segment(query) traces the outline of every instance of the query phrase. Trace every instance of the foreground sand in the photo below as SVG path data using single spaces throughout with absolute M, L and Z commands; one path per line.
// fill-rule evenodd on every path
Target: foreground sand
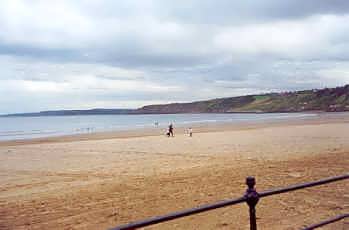
M 252 175 L 257 178 L 257 189 L 261 190 L 348 173 L 349 169 L 349 115 L 344 115 L 339 119 L 318 119 L 295 122 L 280 122 L 273 124 L 262 124 L 240 127 L 227 125 L 200 129 L 201 133 L 194 133 L 193 139 L 179 133 L 174 139 L 158 135 L 156 130 L 140 133 L 114 135 L 55 138 L 47 140 L 18 142 L 4 142 L 0 144 L 0 229 L 104 229 L 133 220 L 188 208 L 209 202 L 242 196 L 245 189 L 244 181 L 246 176 Z M 298 229 L 306 224 L 314 223 L 332 216 L 349 212 L 349 183 L 345 181 L 264 199 L 258 204 L 257 211 L 259 229 Z M 247 205 L 242 204 L 155 226 L 150 229 L 248 229 Z M 342 221 L 325 229 L 344 229 L 349 227 L 348 221 Z

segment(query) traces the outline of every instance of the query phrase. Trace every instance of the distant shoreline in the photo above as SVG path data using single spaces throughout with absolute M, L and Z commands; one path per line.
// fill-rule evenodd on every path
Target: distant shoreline
M 349 111 L 330 111 L 314 110 L 310 110 L 308 111 L 290 111 L 292 112 L 283 111 L 277 112 L 273 111 L 269 112 L 255 112 L 251 111 L 231 112 L 188 112 L 166 113 L 114 113 L 92 113 L 70 114 L 39 114 L 43 112 L 34 113 L 12 114 L 10 114 L 0 115 L 0 118 L 13 117 L 56 117 L 77 116 L 98 116 L 119 115 L 161 115 L 182 114 L 194 114 L 192 115 L 199 114 L 279 114 L 293 113 L 292 114 L 300 113 L 304 114 L 309 113 L 338 113 L 349 112 Z M 75 111 L 73 110 L 62 110 L 64 111 Z M 57 112 L 60 112 L 61 110 L 57 110 Z M 89 110 L 82 110 L 85 111 L 91 111 Z
M 283 119 L 246 121 L 239 123 L 228 122 L 206 123 L 200 123 L 187 125 L 194 129 L 194 133 L 219 132 L 238 130 L 247 130 L 268 127 L 289 126 L 309 124 L 325 124 L 329 122 L 334 123 L 338 123 L 349 122 L 349 112 L 343 112 L 331 113 L 321 112 L 315 114 L 318 116 L 304 117 L 292 117 Z M 33 144 L 51 143 L 70 142 L 80 141 L 97 140 L 141 137 L 152 136 L 164 136 L 166 127 L 148 127 L 146 128 L 142 128 L 125 130 L 111 131 L 103 131 L 99 132 L 53 136 L 34 138 L 11 140 L 0 140 L 0 146 L 11 146 Z M 175 126 L 175 135 L 185 135 L 187 127 L 185 126 Z
M 130 109 L 109 109 L 99 108 L 83 110 L 56 110 L 26 113 L 5 114 L 0 117 L 19 116 L 48 116 L 87 115 L 93 115 L 142 114 L 171 114 L 204 113 L 274 113 L 315 112 L 342 112 L 349 111 L 349 84 L 341 87 L 307 90 L 290 92 L 272 93 L 221 98 L 183 103 L 175 103 L 165 104 L 147 105 L 140 108 Z

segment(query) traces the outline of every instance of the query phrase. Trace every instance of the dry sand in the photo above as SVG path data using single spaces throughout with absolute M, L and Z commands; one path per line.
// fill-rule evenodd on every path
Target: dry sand
M 246 126 L 224 125 L 205 127 L 196 127 L 192 138 L 184 135 L 181 129 L 174 138 L 166 138 L 157 130 L 102 134 L 0 143 L 0 229 L 105 229 L 134 220 L 145 218 L 224 199 L 242 196 L 246 188 L 244 184 L 245 177 L 251 175 L 257 177 L 257 190 L 263 190 L 343 174 L 349 172 L 349 114 L 344 114 L 338 118 L 320 117 L 309 120 L 279 122 L 264 124 L 250 124 Z M 298 229 L 306 225 L 340 214 L 349 213 L 349 182 L 344 181 L 263 199 L 257 205 L 258 229 Z M 245 203 L 154 226 L 148 229 L 248 229 L 248 210 Z M 349 220 L 330 225 L 325 229 L 349 229 Z

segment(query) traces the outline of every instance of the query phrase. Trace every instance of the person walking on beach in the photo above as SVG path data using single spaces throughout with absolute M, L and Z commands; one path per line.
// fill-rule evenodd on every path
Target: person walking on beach
M 172 122 L 169 126 L 168 135 L 169 136 L 170 136 L 174 137 L 173 128 Z
M 189 127 L 188 131 L 189 137 L 192 137 L 193 131 L 192 127 Z

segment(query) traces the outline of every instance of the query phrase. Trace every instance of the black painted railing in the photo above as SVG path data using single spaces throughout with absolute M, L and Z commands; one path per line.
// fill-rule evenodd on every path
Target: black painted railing
M 259 193 L 254 189 L 255 183 L 255 177 L 246 177 L 246 183 L 248 187 L 245 194 L 240 198 L 221 201 L 213 204 L 208 204 L 185 210 L 171 213 L 166 215 L 160 216 L 155 217 L 122 225 L 110 230 L 130 230 L 160 223 L 199 213 L 204 212 L 215 209 L 246 202 L 249 207 L 250 221 L 250 230 L 257 230 L 256 216 L 256 212 L 255 208 L 260 198 L 278 194 L 285 193 L 297 190 L 325 184 L 347 179 L 349 179 L 349 173 L 343 175 L 324 179 L 312 182 L 294 185 L 283 188 L 281 188 L 265 191 Z M 303 228 L 303 230 L 311 230 L 349 217 L 349 213 L 347 214 L 343 214 L 328 220 Z

